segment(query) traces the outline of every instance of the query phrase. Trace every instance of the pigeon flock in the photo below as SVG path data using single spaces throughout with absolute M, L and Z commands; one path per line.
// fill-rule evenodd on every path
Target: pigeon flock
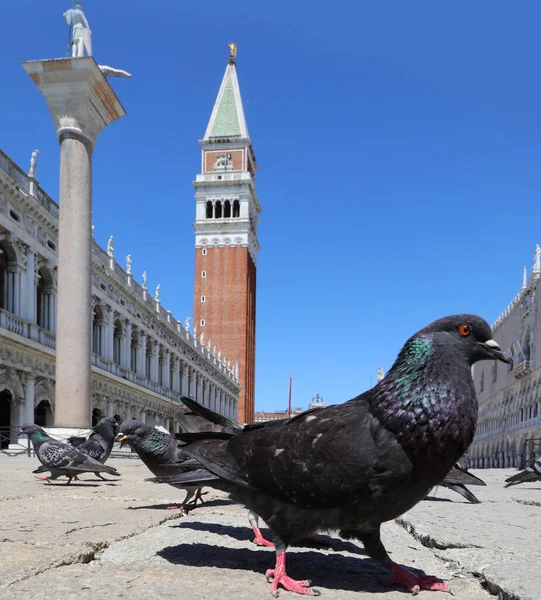
M 202 487 L 210 487 L 227 493 L 232 500 L 246 506 L 255 544 L 275 547 L 275 566 L 267 570 L 266 579 L 272 582 L 272 595 L 277 598 L 280 588 L 305 595 L 320 595 L 308 580 L 293 580 L 286 572 L 286 550 L 291 544 L 314 539 L 315 534 L 334 531 L 347 540 L 360 540 L 369 556 L 392 572 L 395 581 L 414 594 L 423 589 L 453 592 L 447 583 L 426 575 L 418 575 L 391 560 L 380 538 L 380 525 L 402 515 L 440 485 L 459 493 L 471 503 L 480 502 L 466 486 L 486 484 L 468 471 L 467 454 L 476 429 L 478 408 L 471 372 L 472 364 L 484 360 L 512 361 L 493 339 L 489 324 L 477 315 L 461 314 L 437 320 L 416 333 L 406 342 L 389 372 L 375 387 L 342 404 L 308 410 L 288 419 L 241 426 L 188 398 L 181 398 L 185 408 L 176 415 L 181 433 L 170 435 L 132 418 L 119 425 L 111 417 L 100 420 L 86 441 L 76 447 L 51 439 L 43 429 L 35 425 L 24 426 L 20 432 L 29 436 L 41 465 L 34 473 L 51 472 L 48 481 L 66 475 L 69 483 L 81 473 L 120 475 L 116 469 L 105 464 L 115 441 L 131 446 L 154 476 L 147 480 L 185 490 L 187 495 L 177 508 L 189 510 L 202 500 Z M 505 481 L 508 486 L 541 478 L 541 461 Z M 266 540 L 258 527 L 261 518 L 272 532 L 272 541 Z

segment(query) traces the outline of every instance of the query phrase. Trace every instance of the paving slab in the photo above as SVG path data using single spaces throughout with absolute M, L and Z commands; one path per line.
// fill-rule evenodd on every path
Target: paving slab
M 487 487 L 471 487 L 482 503 L 475 505 L 464 502 L 453 492 L 444 488 L 437 489 L 434 500 L 425 500 L 396 521 L 426 547 L 433 548 L 436 555 L 448 562 L 454 562 L 456 569 L 471 573 L 485 580 L 488 588 L 504 600 L 540 600 L 541 593 L 541 482 L 522 484 L 505 489 L 504 479 L 515 473 L 516 469 L 489 469 L 471 471 L 487 483 Z
M 150 475 L 145 466 L 135 460 L 117 459 L 110 461 L 122 474 L 122 478 L 102 483 L 93 474 L 84 475 L 84 481 L 67 486 L 60 480 L 54 485 L 39 481 L 29 472 L 39 464 L 35 458 L 0 458 L 3 493 L 0 502 L 2 525 L 0 552 L 0 598 L 35 599 L 90 599 L 102 594 L 109 598 L 147 599 L 151 597 L 205 599 L 227 596 L 242 600 L 270 599 L 270 587 L 263 574 L 275 562 L 273 549 L 254 547 L 244 508 L 230 502 L 223 494 L 211 492 L 206 497 L 207 503 L 186 515 L 178 511 L 168 511 L 167 506 L 180 500 L 184 493 L 166 485 L 156 485 L 143 480 Z M 310 578 L 323 597 L 339 600 L 366 598 L 373 600 L 402 600 L 410 596 L 403 588 L 383 585 L 389 573 L 367 557 L 362 547 L 335 537 L 321 536 L 331 544 L 331 548 L 295 547 L 288 550 L 288 572 L 294 578 Z M 465 600 L 488 600 L 492 597 L 467 570 L 439 555 L 440 550 L 428 547 L 395 523 L 384 524 L 382 537 L 394 561 L 442 578 L 451 579 L 458 598 Z M 422 591 L 418 599 L 450 597 L 445 593 Z M 457 505 L 451 502 L 422 502 L 429 508 L 434 504 L 447 509 Z M 294 594 L 282 591 L 281 598 L 295 598 Z M 465 513 L 460 497 L 454 496 Z

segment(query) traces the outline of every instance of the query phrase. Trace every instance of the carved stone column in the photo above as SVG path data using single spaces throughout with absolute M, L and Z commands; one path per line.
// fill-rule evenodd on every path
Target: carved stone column
M 91 284 L 92 238 L 91 234 L 92 194 L 92 154 L 97 136 L 106 126 L 125 115 L 124 109 L 92 56 L 76 58 L 31 61 L 23 63 L 23 67 L 45 97 L 55 125 L 60 145 L 60 207 L 58 249 L 58 313 L 56 344 L 56 372 L 55 427 L 88 427 L 91 422 L 91 309 L 92 288 Z
M 30 248 L 28 248 L 26 262 L 26 271 L 24 279 L 24 307 L 22 316 L 24 318 L 32 323 L 36 323 L 36 314 L 35 310 L 36 302 L 35 273 L 35 256 L 34 251 Z
M 35 377 L 28 373 L 25 376 L 23 384 L 25 393 L 24 400 L 24 424 L 34 424 L 34 403 L 35 381 Z
M 131 354 L 132 332 L 132 325 L 130 321 L 126 320 L 125 323 L 125 336 L 123 342 L 123 355 L 122 366 L 130 371 L 131 363 Z

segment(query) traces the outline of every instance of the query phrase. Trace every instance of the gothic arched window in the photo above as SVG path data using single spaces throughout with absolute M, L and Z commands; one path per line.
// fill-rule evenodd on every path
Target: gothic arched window
M 230 218 L 231 216 L 231 202 L 228 200 L 226 200 L 224 204 L 224 218 Z
M 234 200 L 233 205 L 233 218 L 241 216 L 240 215 L 240 204 L 238 200 Z
M 214 216 L 217 220 L 218 219 L 222 218 L 222 205 L 221 201 L 217 201 L 215 204 L 215 207 Z
M 206 218 L 211 219 L 213 216 L 213 205 L 212 201 L 207 201 L 206 206 Z

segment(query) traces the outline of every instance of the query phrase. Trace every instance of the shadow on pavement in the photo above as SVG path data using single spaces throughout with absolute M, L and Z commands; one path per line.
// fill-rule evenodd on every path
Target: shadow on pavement
M 250 527 L 239 527 L 228 525 L 190 521 L 183 521 L 170 526 L 173 528 L 189 529 L 196 531 L 204 531 L 220 535 L 226 535 L 240 541 L 251 541 L 254 537 Z M 367 555 L 363 548 L 353 543 L 330 537 L 326 535 L 318 535 L 316 539 L 328 544 L 330 547 L 322 547 L 321 550 L 328 550 L 338 552 L 348 552 L 365 556 Z M 291 547 L 313 548 L 314 544 L 307 542 L 296 542 Z M 266 539 L 272 540 L 272 533 L 266 528 L 262 528 L 262 532 Z
M 333 554 L 327 555 L 314 551 L 297 553 L 294 549 L 288 549 L 288 575 L 296 579 L 311 579 L 316 590 L 319 586 L 331 589 L 375 593 L 384 591 L 399 590 L 411 595 L 403 586 L 384 586 L 384 582 L 389 578 L 389 572 L 372 560 Z M 165 547 L 156 554 L 173 564 L 179 565 L 250 571 L 260 574 L 263 580 L 266 569 L 274 567 L 274 552 L 263 552 L 259 549 L 236 549 L 196 543 Z M 412 572 L 421 576 L 422 571 L 409 567 Z

